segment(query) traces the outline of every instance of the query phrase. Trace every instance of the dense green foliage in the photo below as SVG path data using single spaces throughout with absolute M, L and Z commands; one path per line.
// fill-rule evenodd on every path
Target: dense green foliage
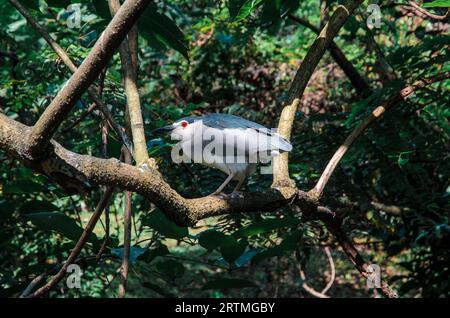
M 202 1 L 168 0 L 154 2 L 139 20 L 139 86 L 147 132 L 186 115 L 212 112 L 233 113 L 275 128 L 293 76 L 316 36 L 312 31 L 288 18 L 289 13 L 304 18 L 314 25 L 320 25 L 320 0 Z M 355 143 L 341 162 L 325 191 L 323 203 L 345 216 L 344 228 L 367 259 L 381 266 L 383 275 L 403 296 L 450 297 L 450 159 L 450 84 L 448 80 L 426 87 L 398 105 L 368 129 Z M 301 223 L 296 212 L 286 209 L 276 213 L 246 214 L 207 219 L 193 228 L 180 228 L 170 221 L 152 204 L 133 194 L 133 222 L 130 278 L 127 292 L 129 296 L 173 297 L 192 296 L 311 296 L 301 288 L 298 264 L 305 268 L 308 284 L 320 290 L 329 280 L 330 270 L 321 246 L 330 244 L 336 267 L 336 280 L 328 295 L 338 297 L 373 296 L 355 269 L 320 222 Z M 315 72 L 303 97 L 291 140 L 294 148 L 290 158 L 290 172 L 300 189 L 311 189 L 334 152 L 355 126 L 381 102 L 416 80 L 449 70 L 449 24 L 406 13 L 401 5 L 381 4 L 381 27 L 370 28 L 365 24 L 370 13 L 365 2 L 347 22 L 335 41 L 370 86 L 370 90 L 359 95 L 329 54 L 325 55 Z M 0 296 L 17 296 L 34 277 L 63 262 L 79 237 L 101 195 L 100 189 L 89 196 L 70 195 L 0 151 Z M 71 74 L 41 37 L 6 0 L 0 0 L 0 109 L 10 117 L 29 125 L 33 124 Z M 101 0 L 69 1 L 27 0 L 21 1 L 79 65 L 110 19 L 107 3 Z M 98 224 L 79 262 L 83 269 L 81 289 L 67 289 L 64 283 L 50 293 L 51 297 L 83 296 L 110 297 L 116 294 L 123 241 L 123 193 L 116 193 L 109 209 L 111 217 L 111 239 L 104 256 L 97 264 L 95 257 L 104 236 L 104 223 Z M 178 191 L 189 198 L 207 195 L 224 180 L 221 172 L 194 165 L 171 163 L 169 141 L 149 138 L 149 153 L 157 158 L 165 179 Z M 72 151 L 102 157 L 101 116 L 96 110 L 72 129 L 58 131 L 54 139 Z M 125 101 L 119 57 L 117 53 L 110 62 L 106 74 L 103 97 L 117 121 L 125 126 Z M 271 175 L 253 174 L 244 189 L 251 191 L 270 187 Z M 79 27 L 67 27 L 73 13 L 64 9 L 71 3 L 81 3 L 81 23 Z M 62 128 L 75 121 L 92 102 L 84 95 Z M 108 157 L 119 157 L 121 146 L 113 131 L 108 138 Z M 440 7 L 427 8 L 437 14 L 444 15 L 449 1 L 441 1 Z M 338 1 L 328 1 L 332 13 Z

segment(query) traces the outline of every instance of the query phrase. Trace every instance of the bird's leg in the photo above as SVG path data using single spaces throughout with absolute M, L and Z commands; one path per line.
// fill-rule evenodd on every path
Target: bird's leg
M 251 166 L 252 165 L 248 165 L 245 170 L 245 171 L 241 176 L 237 184 L 232 193 L 237 193 L 242 185 L 246 179 L 246 177 L 250 174 Z
M 234 175 L 233 173 L 229 175 L 224 182 L 220 185 L 218 189 L 211 194 L 209 195 L 211 196 L 220 194 L 222 191 L 227 185 L 234 177 Z
M 244 182 L 246 178 L 246 175 L 244 175 L 244 176 L 240 178 L 237 184 L 232 193 L 234 193 L 238 192 L 240 188 Z

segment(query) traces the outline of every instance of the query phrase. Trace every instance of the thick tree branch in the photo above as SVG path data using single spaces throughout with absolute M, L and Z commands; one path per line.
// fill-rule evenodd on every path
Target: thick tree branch
M 287 186 L 295 186 L 295 182 L 289 178 L 288 157 L 288 153 L 284 153 L 273 158 L 273 180 L 272 187 Z M 281 113 L 278 125 L 277 132 L 285 138 L 289 140 L 291 136 L 292 127 L 300 100 L 301 99 L 297 98 L 291 104 L 284 107 Z
M 339 5 L 334 12 L 329 21 L 323 28 L 318 36 L 308 51 L 297 72 L 292 82 L 288 95 L 288 105 L 285 106 L 281 114 L 278 126 L 278 130 L 282 136 L 289 139 L 298 105 L 302 95 L 314 71 L 325 52 L 336 35 L 344 24 L 346 20 L 363 1 L 361 0 L 346 0 L 343 5 Z M 274 179 L 273 186 L 288 185 L 292 185 L 293 181 L 289 178 L 288 163 L 288 153 L 283 153 L 275 158 L 274 163 Z
M 46 109 L 34 126 L 29 137 L 28 148 L 25 154 L 30 159 L 36 158 L 44 154 L 52 136 L 61 123 L 70 111 L 76 102 L 95 80 L 101 71 L 106 65 L 115 50 L 120 44 L 139 16 L 150 2 L 150 0 L 127 0 L 109 24 L 88 55 L 78 69 Z
M 102 159 L 70 152 L 54 141 L 51 141 L 50 152 L 47 158 L 41 161 L 30 161 L 22 152 L 26 147 L 27 139 L 22 137 L 27 135 L 31 128 L 13 120 L 0 113 L 0 148 L 19 160 L 26 166 L 36 171 L 44 174 L 70 191 L 89 191 L 93 185 L 103 185 L 112 186 L 138 193 L 154 203 L 171 220 L 180 225 L 193 225 L 199 220 L 209 217 L 227 214 L 269 211 L 273 211 L 291 204 L 295 204 L 309 220 L 319 219 L 324 222 L 335 222 L 334 214 L 327 209 L 319 206 L 317 201 L 308 194 L 293 187 L 272 188 L 263 192 L 245 193 L 190 199 L 182 197 L 174 190 L 157 174 L 123 163 L 116 159 Z M 343 239 L 341 232 L 331 233 L 339 237 L 342 248 L 349 249 L 349 243 Z M 361 269 L 359 258 L 355 264 Z M 335 230 L 335 223 L 329 223 L 333 225 L 330 231 Z M 355 254 L 352 252 L 351 256 L 353 260 Z
M 125 92 L 127 100 L 127 108 L 130 120 L 130 127 L 132 134 L 134 149 L 134 155 L 137 165 L 140 165 L 149 160 L 148 152 L 145 138 L 144 123 L 142 116 L 140 100 L 137 84 L 137 75 L 136 71 L 137 67 L 137 60 L 133 57 L 137 53 L 131 52 L 128 39 L 124 39 L 120 45 L 119 49 L 122 66 L 122 73 L 124 82 Z M 119 0 L 108 0 L 108 2 L 111 14 L 114 17 L 120 9 L 121 6 Z M 156 166 L 155 162 L 152 160 L 152 167 Z M 133 49 L 138 49 L 135 45 Z
M 363 77 L 359 73 L 351 62 L 347 58 L 340 48 L 337 45 L 337 44 L 332 40 L 328 48 L 330 54 L 349 79 L 358 94 L 361 94 L 365 91 L 369 89 L 369 86 Z M 302 18 L 297 17 L 292 14 L 288 14 L 288 18 L 306 27 L 318 35 L 320 33 L 320 29 L 313 25 L 308 21 Z
M 321 176 L 311 193 L 318 198 L 320 198 L 324 189 L 336 167 L 351 145 L 365 130 L 370 124 L 379 118 L 388 110 L 407 98 L 416 91 L 436 82 L 441 81 L 450 77 L 450 72 L 445 72 L 427 79 L 423 79 L 418 81 L 412 85 L 404 88 L 397 94 L 393 96 L 384 103 L 373 110 L 370 115 L 363 119 L 360 125 L 357 126 L 338 149 L 328 163 Z
M 91 190 L 93 186 L 99 185 L 114 186 L 140 194 L 157 205 L 170 219 L 179 224 L 184 225 L 192 224 L 201 219 L 218 215 L 247 212 L 272 211 L 294 201 L 301 202 L 301 207 L 310 209 L 315 207 L 315 202 L 310 201 L 305 192 L 289 187 L 282 187 L 278 189 L 269 189 L 263 192 L 234 194 L 235 195 L 216 196 L 192 199 L 187 199 L 181 196 L 166 183 L 157 172 L 153 173 L 143 169 L 122 163 L 116 159 L 102 159 L 90 156 L 73 153 L 52 140 L 46 159 L 39 161 L 30 161 L 24 152 L 27 147 L 27 141 L 24 137 L 30 132 L 31 128 L 11 119 L 0 113 L 0 148 L 19 160 L 25 165 L 47 176 L 54 182 L 60 185 L 69 192 L 86 192 Z

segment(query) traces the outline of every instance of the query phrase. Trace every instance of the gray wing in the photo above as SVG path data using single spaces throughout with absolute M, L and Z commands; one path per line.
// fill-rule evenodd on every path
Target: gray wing
M 238 116 L 226 114 L 207 114 L 201 117 L 202 121 L 203 119 L 204 124 L 210 127 L 218 129 L 228 129 L 232 128 L 237 129 L 245 129 L 268 130 L 269 134 L 271 132 L 264 126 L 254 122 L 250 121 Z
M 278 134 L 272 131 L 264 126 L 254 122 L 250 121 L 238 116 L 226 114 L 208 114 L 196 118 L 203 120 L 203 122 L 206 126 L 221 130 L 226 129 L 240 129 L 244 130 L 248 129 L 252 129 L 265 136 L 273 141 L 271 144 L 273 145 L 272 149 L 277 149 L 288 152 L 292 150 L 292 146 L 289 141 L 284 138 Z

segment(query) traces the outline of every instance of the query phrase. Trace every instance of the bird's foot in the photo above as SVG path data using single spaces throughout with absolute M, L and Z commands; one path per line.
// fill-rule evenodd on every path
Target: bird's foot
M 238 190 L 236 190 L 234 191 L 230 194 L 232 197 L 242 197 L 244 196 L 244 192 Z
M 225 195 L 221 192 L 223 191 L 214 191 L 214 192 L 208 195 L 208 197 L 216 196 L 220 196 Z

